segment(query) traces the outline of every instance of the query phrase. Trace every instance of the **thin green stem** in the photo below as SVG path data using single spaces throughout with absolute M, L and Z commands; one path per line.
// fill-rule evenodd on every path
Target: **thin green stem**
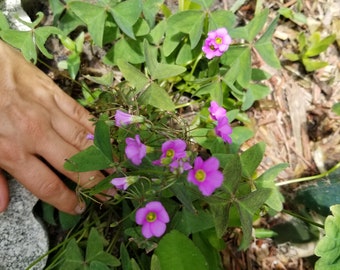
M 192 77 L 193 75 L 193 74 L 197 66 L 199 61 L 200 61 L 203 56 L 203 53 L 200 53 L 198 57 L 196 59 L 193 66 L 191 71 L 190 74 Z
M 277 183 L 276 182 L 276 186 L 282 186 L 291 184 L 296 183 L 310 181 L 321 178 L 328 176 L 331 173 L 340 168 L 340 162 L 333 167 L 327 171 L 320 174 L 311 176 L 294 179 L 289 180 Z
M 315 226 L 323 229 L 325 227 L 321 224 L 317 223 L 312 220 L 309 219 L 303 216 L 287 210 L 282 210 L 282 212 L 288 214 L 301 220 Z

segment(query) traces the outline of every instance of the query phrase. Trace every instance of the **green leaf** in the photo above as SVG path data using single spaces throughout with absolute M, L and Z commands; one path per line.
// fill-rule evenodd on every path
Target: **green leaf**
M 124 246 L 124 242 L 121 242 L 120 249 L 120 257 L 121 263 L 123 267 L 123 270 L 131 269 L 131 262 L 129 254 L 125 245 Z
M 111 266 L 115 267 L 120 266 L 120 261 L 114 256 L 102 250 L 101 251 L 97 250 L 99 251 L 91 255 L 94 255 L 90 257 L 88 257 L 86 256 L 88 262 L 92 261 L 90 262 L 96 261 L 101 263 L 107 266 Z M 89 249 L 90 245 L 89 239 L 87 245 L 87 250 Z M 97 239 L 101 241 L 103 240 L 101 239 Z M 95 245 L 97 244 L 91 243 Z
M 0 12 L 0 37 L 1 35 L 1 30 L 6 30 L 10 28 L 6 17 L 3 13 L 4 12 Z
M 229 219 L 229 213 L 231 205 L 230 203 L 226 202 L 211 202 L 209 205 L 213 216 L 216 232 L 218 238 L 222 238 L 224 234 L 225 234 L 228 227 Z
M 157 14 L 159 10 L 161 5 L 163 4 L 164 0 L 145 0 L 143 3 L 143 8 L 142 6 L 143 12 L 143 14 L 150 27 L 153 27 L 155 24 L 155 19 Z
M 184 66 L 190 64 L 193 60 L 193 54 L 189 43 L 184 43 L 180 49 L 180 50 L 177 56 L 176 60 L 176 64 L 182 65 Z
M 88 75 L 84 75 L 85 78 L 91 81 L 101 85 L 107 86 L 111 86 L 113 82 L 114 78 L 114 75 L 112 71 L 102 75 L 101 77 L 97 77 Z
M 157 84 L 156 83 L 152 83 L 140 96 L 138 99 L 138 102 L 143 105 L 149 105 L 153 106 L 162 110 L 171 111 L 175 110 L 175 106 L 170 97 L 168 93 L 161 87 Z
M 233 79 L 237 73 L 237 80 L 242 87 L 246 88 L 249 84 L 251 77 L 251 51 L 250 47 L 246 46 L 247 47 L 230 47 L 228 51 L 221 57 L 221 63 L 225 65 L 230 66 L 230 69 L 226 75 L 226 78 L 222 78 L 225 82 L 227 77 Z M 230 75 L 227 74 L 230 73 Z
M 144 19 L 140 18 L 138 20 L 133 27 L 134 32 L 136 36 L 137 37 L 141 36 L 145 36 L 149 34 L 150 30 L 150 28 L 148 24 Z
M 87 26 L 90 34 L 93 40 L 98 46 L 102 47 L 103 43 L 103 39 L 105 23 L 107 16 L 106 8 L 101 6 L 95 5 L 89 3 L 77 1 L 71 1 L 68 5 L 71 11 L 75 13 Z
M 265 203 L 272 209 L 277 212 L 278 212 L 282 211 L 283 207 L 282 203 L 284 202 L 284 198 L 282 194 L 278 188 L 275 184 L 275 179 L 281 171 L 288 167 L 288 164 L 284 163 L 280 164 L 278 164 L 272 167 L 267 170 L 260 176 L 255 180 L 255 184 L 258 189 L 267 188 L 268 188 L 272 189 L 272 192 L 268 199 Z
M 157 255 L 153 254 L 151 258 L 151 261 L 150 270 L 161 270 L 161 266 L 158 258 Z
M 261 84 L 249 84 L 247 88 L 248 88 L 244 96 L 243 105 L 242 103 L 241 109 L 245 111 L 251 107 L 255 101 L 260 100 L 264 98 L 270 93 L 270 89 L 268 86 Z
M 110 270 L 110 268 L 108 267 L 103 263 L 99 261 L 91 261 L 89 264 L 89 270 Z
M 195 244 L 200 250 L 205 257 L 206 260 L 208 264 L 209 270 L 214 270 L 223 269 L 222 266 L 221 256 L 217 249 L 211 245 L 211 244 L 208 237 L 214 237 L 214 236 L 211 236 L 211 232 L 210 234 L 205 233 L 208 231 L 206 231 L 202 232 L 193 234 L 192 239 L 193 237 L 193 241 Z M 215 232 L 215 238 L 217 238 Z
M 289 61 L 293 61 L 294 62 L 299 60 L 300 58 L 301 57 L 297 54 L 293 53 L 283 53 L 283 56 L 289 60 Z
M 218 81 L 214 81 L 210 83 L 206 85 L 205 85 L 199 89 L 198 90 L 194 95 L 201 96 L 205 94 L 209 94 L 210 95 L 212 100 L 216 101 L 217 103 L 222 104 L 223 102 L 223 91 L 221 83 Z
M 186 270 L 190 269 L 201 270 L 207 270 L 208 266 L 206 261 L 200 250 L 196 247 L 192 241 L 183 234 L 175 230 L 174 230 L 164 236 L 160 241 L 157 248 L 156 247 L 155 254 L 158 256 L 162 270 Z
M 281 7 L 277 12 L 286 18 L 292 20 L 292 21 L 300 26 L 307 24 L 307 19 L 305 15 L 299 12 L 295 12 L 290 8 L 285 7 Z
M 306 36 L 304 32 L 300 32 L 298 36 L 297 35 L 298 44 L 298 48 L 301 53 L 304 53 L 305 51 L 306 46 L 307 48 L 307 40 Z
M 202 210 L 196 211 L 196 213 L 189 211 L 185 208 L 183 208 L 183 210 L 180 214 L 181 217 L 180 222 L 177 226 L 176 229 L 182 232 L 187 235 L 194 233 L 195 233 L 209 229 L 214 227 L 214 222 L 211 214 L 206 211 Z
M 332 106 L 332 111 L 338 115 L 340 116 L 340 102 L 336 103 Z
M 59 35 L 63 35 L 63 32 L 59 29 L 55 27 L 51 26 L 43 26 L 45 27 L 40 27 L 34 30 L 34 34 L 35 40 L 36 45 L 42 53 L 43 55 L 50 59 L 54 58 L 53 57 L 53 55 L 49 53 L 45 47 L 45 44 L 49 36 L 53 34 Z
M 252 71 L 251 79 L 255 81 L 269 80 L 267 79 L 271 78 L 271 74 L 270 74 L 267 72 L 263 70 L 255 68 L 253 68 Z
M 205 16 L 204 12 L 196 10 L 188 10 L 176 13 L 170 17 L 167 21 L 168 29 L 166 33 L 171 35 L 175 34 L 179 32 L 185 33 L 189 35 L 190 42 L 191 44 L 191 48 L 195 48 L 199 41 L 201 37 L 203 30 L 203 24 Z
M 253 217 L 255 214 L 269 197 L 271 193 L 271 189 L 260 189 L 262 190 L 257 190 L 251 193 L 245 197 L 237 201 L 236 202 L 236 206 L 238 210 L 240 217 L 242 228 L 243 233 L 243 237 L 241 242 L 240 249 L 244 250 L 248 248 L 252 238 L 252 229 Z
M 67 244 L 65 249 L 64 256 L 64 261 L 60 269 L 82 269 L 81 267 L 83 266 L 84 262 L 83 256 L 81 251 L 77 244 L 76 240 L 73 237 Z
M 91 146 L 73 156 L 64 163 L 64 168 L 67 170 L 75 172 L 85 172 L 90 171 L 101 170 L 106 169 L 110 167 L 112 163 L 112 160 L 107 157 L 106 154 L 101 151 L 97 146 L 93 145 L 91 145 Z
M 337 204 L 330 207 L 332 214 L 327 217 L 325 221 L 325 236 L 320 239 L 315 249 L 315 254 L 320 257 L 315 265 L 315 270 L 325 270 L 323 269 L 332 270 L 336 270 L 340 268 L 340 204 Z
M 158 46 L 162 43 L 166 29 L 166 22 L 167 21 L 163 20 L 158 23 L 157 24 L 150 32 L 147 38 L 150 43 Z
M 96 228 L 92 227 L 90 231 L 89 236 L 87 240 L 86 257 L 85 257 L 87 262 L 89 262 L 93 260 L 95 260 L 98 255 L 98 254 L 102 252 L 104 247 L 103 240 L 102 236 L 99 233 Z
M 268 10 L 267 8 L 263 10 L 252 19 L 246 26 L 247 32 L 248 30 L 248 35 L 247 40 L 248 42 L 252 42 L 262 29 L 264 26 L 267 19 L 269 12 L 269 8 Z
M 135 40 L 135 36 L 133 30 L 133 26 L 137 21 L 141 13 L 142 9 L 142 5 L 141 0 L 126 0 L 128 1 L 121 2 L 118 4 L 112 7 L 110 11 L 115 21 L 122 31 L 131 38 Z
M 236 191 L 237 187 L 240 183 L 242 178 L 242 169 L 241 162 L 240 158 L 238 154 L 230 154 L 224 156 L 227 157 L 226 163 L 223 168 L 224 179 L 223 186 L 230 194 L 234 194 Z
M 170 188 L 170 190 L 176 195 L 177 199 L 181 202 L 185 209 L 189 210 L 191 213 L 195 213 L 196 211 L 192 203 L 193 199 L 189 189 L 185 187 L 183 183 L 181 182 L 173 184 Z
M 110 65 L 114 65 L 118 64 L 118 61 L 121 60 L 132 63 L 133 64 L 139 64 L 144 62 L 145 60 L 143 53 L 142 44 L 140 41 L 131 39 L 131 38 L 124 36 L 122 38 L 117 41 L 113 47 L 109 50 L 105 56 L 104 61 L 104 63 Z
M 327 66 L 329 64 L 326 62 L 313 59 L 306 58 L 302 58 L 302 62 L 305 67 L 305 68 L 307 72 L 311 72 L 316 70 Z
M 32 31 L 20 31 L 9 29 L 7 30 L 1 31 L 1 36 L 4 41 L 16 48 L 20 49 L 23 54 L 23 55 L 27 61 L 31 61 L 36 64 L 37 58 L 37 54 L 35 45 L 33 41 Z
M 242 126 L 238 126 L 233 128 L 233 131 L 231 135 L 232 141 L 232 143 L 230 147 L 230 151 L 233 153 L 236 153 L 239 149 L 242 144 L 249 139 L 253 137 L 254 133 L 247 127 Z
M 47 222 L 49 224 L 56 226 L 57 224 L 54 217 L 54 213 L 56 209 L 51 205 L 47 203 L 43 202 L 42 201 L 42 206 L 43 220 Z
M 217 10 L 210 13 L 208 13 L 209 19 L 209 31 L 215 30 L 222 27 L 226 28 L 228 30 L 234 27 L 234 26 L 236 22 L 236 17 L 231 11 L 223 10 Z
M 78 73 L 80 66 L 80 61 L 81 63 L 80 56 L 80 55 L 74 52 L 75 53 L 70 54 L 66 61 L 67 65 L 67 69 L 70 75 L 73 80 L 75 79 Z
M 257 168 L 261 162 L 263 158 L 265 149 L 265 142 L 261 142 L 254 145 L 242 153 L 240 157 L 241 162 L 242 166 L 242 172 L 245 177 L 251 180 Z
M 304 57 L 313 57 L 318 55 L 322 52 L 326 50 L 329 46 L 331 44 L 336 40 L 336 36 L 335 34 L 327 36 L 327 37 L 321 40 L 320 33 L 318 32 L 314 32 L 310 38 L 311 43 L 309 47 L 306 52 L 305 51 Z
M 273 46 L 272 39 L 273 34 L 276 28 L 277 23 L 278 21 L 278 17 L 276 17 L 271 23 L 268 27 L 264 34 L 262 35 L 260 39 L 256 41 L 254 46 L 264 61 L 269 65 L 275 68 L 279 69 L 281 66 L 280 62 L 276 54 L 276 52 Z
M 150 82 L 148 78 L 146 78 L 144 74 L 138 69 L 133 66 L 126 61 L 122 59 L 117 61 L 118 66 L 123 75 L 127 81 L 131 83 L 136 89 L 136 94 L 141 91 L 146 89 Z
M 167 58 L 181 43 L 182 38 L 188 33 L 190 39 L 191 49 L 195 48 L 200 40 L 203 30 L 203 24 L 205 15 L 202 11 L 194 10 L 185 10 L 187 11 L 178 12 L 168 18 L 167 22 L 166 35 L 163 46 L 164 54 Z
M 185 35 L 181 32 L 176 32 L 175 30 L 172 34 L 172 32 L 168 30 L 166 33 L 166 34 L 163 45 L 163 50 L 165 57 L 168 57 L 177 47 L 181 42 L 181 41 Z
M 61 226 L 63 230 L 68 230 L 75 226 L 79 221 L 81 217 L 80 215 L 73 215 L 69 214 L 59 211 L 59 219 Z
M 113 158 L 111 142 L 110 133 L 110 127 L 106 124 L 106 120 L 108 120 L 108 117 L 102 115 L 100 119 L 96 122 L 95 132 L 94 145 L 98 147 L 98 148 L 108 159 L 109 160 L 113 162 Z
M 160 80 L 176 76 L 186 71 L 186 68 L 181 66 L 168 64 L 158 63 L 157 60 L 156 50 L 152 51 L 152 47 L 150 46 L 146 40 L 144 40 L 144 51 L 146 63 L 146 65 L 151 76 L 153 80 Z

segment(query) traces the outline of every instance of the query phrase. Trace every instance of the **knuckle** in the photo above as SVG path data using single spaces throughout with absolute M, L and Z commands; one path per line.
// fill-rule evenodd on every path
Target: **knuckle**
M 23 165 L 26 162 L 27 158 L 27 154 L 15 144 L 14 144 L 9 141 L 1 141 L 0 143 L 0 147 L 1 159 L 0 157 L 1 164 L 4 168 L 9 169 L 11 170 Z
M 76 127 L 74 130 L 71 138 L 72 142 L 73 145 L 78 148 L 84 148 L 88 143 L 88 141 L 86 137 L 88 132 L 85 129 L 81 127 Z
M 41 194 L 41 196 L 40 196 L 42 200 L 51 199 L 49 198 L 54 197 L 63 192 L 64 188 L 62 182 L 58 181 L 53 181 L 49 182 L 46 182 L 42 183 L 39 187 L 39 194 Z

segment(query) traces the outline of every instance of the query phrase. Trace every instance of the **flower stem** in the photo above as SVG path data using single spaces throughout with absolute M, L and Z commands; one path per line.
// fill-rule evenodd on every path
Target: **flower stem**
M 301 182 L 310 181 L 321 178 L 328 176 L 331 173 L 340 168 L 340 162 L 333 167 L 327 171 L 320 174 L 311 176 L 294 179 L 289 180 L 277 183 L 276 182 L 276 186 L 282 186 L 290 184 L 297 183 Z

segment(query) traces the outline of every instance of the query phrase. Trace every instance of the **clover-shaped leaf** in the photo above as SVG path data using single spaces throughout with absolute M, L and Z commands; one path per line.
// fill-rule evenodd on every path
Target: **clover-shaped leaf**
M 325 269 L 330 270 L 334 269 L 335 270 L 340 268 L 340 208 L 340 204 L 329 207 L 333 215 L 329 215 L 326 219 L 325 224 L 325 230 L 326 234 L 318 243 L 315 250 L 315 254 L 321 258 L 316 262 L 315 267 L 316 270 L 321 270 Z

